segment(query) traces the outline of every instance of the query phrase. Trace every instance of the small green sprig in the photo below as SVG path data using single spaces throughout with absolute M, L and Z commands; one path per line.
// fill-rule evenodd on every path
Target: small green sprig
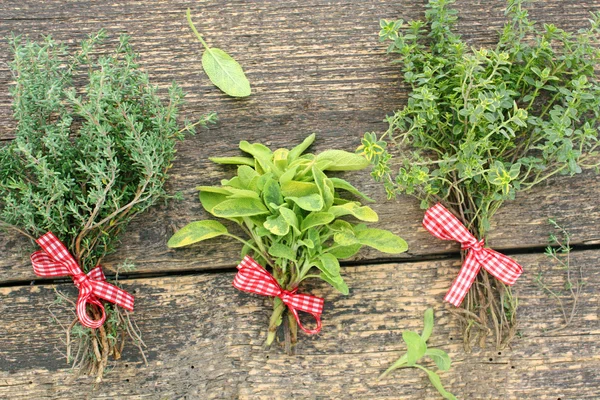
M 453 394 L 445 390 L 437 373 L 417 363 L 424 357 L 429 357 L 434 361 L 440 371 L 446 371 L 450 369 L 451 365 L 451 359 L 445 351 L 438 349 L 431 349 L 427 348 L 427 342 L 433 330 L 434 320 L 433 309 L 429 308 L 424 312 L 424 326 L 421 335 L 413 331 L 404 331 L 402 335 L 403 339 L 407 346 L 407 353 L 403 355 L 382 374 L 379 379 L 385 378 L 388 374 L 397 369 L 411 367 L 420 369 L 427 373 L 429 379 L 432 384 L 445 399 L 452 400 L 458 399 Z
M 424 21 L 381 21 L 380 40 L 390 42 L 388 51 L 399 58 L 406 84 L 411 88 L 407 105 L 387 118 L 389 129 L 382 135 L 366 133 L 358 150 L 373 164 L 372 177 L 383 183 L 390 198 L 402 193 L 417 197 L 424 209 L 439 201 L 455 213 L 476 237 L 484 239 L 489 231 L 491 218 L 504 202 L 554 176 L 579 174 L 584 169 L 599 169 L 600 84 L 594 70 L 600 61 L 600 51 L 595 44 L 599 40 L 600 14 L 591 14 L 590 27 L 573 34 L 550 24 L 539 26 L 529 19 L 524 0 L 508 0 L 506 14 L 509 18 L 494 48 L 473 49 L 453 31 L 457 12 L 449 7 L 454 0 L 429 0 Z M 515 333 L 515 314 L 517 303 L 510 290 L 482 271 L 479 284 L 474 284 L 464 303 L 471 317 L 464 323 L 467 347 L 479 335 L 495 332 L 497 348 L 505 346 Z M 484 329 L 470 331 L 479 325 Z
M 397 254 L 407 250 L 406 241 L 388 231 L 368 227 L 363 223 L 356 223 L 343 218 L 350 217 L 363 222 L 375 222 L 379 219 L 375 211 L 357 201 L 340 196 L 341 191 L 372 201 L 348 182 L 338 177 L 328 177 L 326 172 L 359 170 L 369 166 L 365 159 L 355 154 L 340 150 L 327 150 L 318 154 L 303 154 L 315 139 L 314 133 L 293 149 L 278 149 L 274 151 L 259 143 L 240 142 L 240 149 L 252 157 L 225 157 L 211 158 L 215 163 L 238 165 L 237 175 L 231 179 L 222 181 L 220 186 L 200 186 L 200 201 L 208 213 L 235 223 L 245 232 L 247 239 L 236 236 L 217 220 L 193 221 L 174 234 L 167 243 L 171 247 L 181 247 L 219 236 L 228 236 L 243 243 L 242 257 L 251 252 L 259 264 L 272 268 L 273 275 L 283 289 L 293 291 L 307 278 L 319 278 L 327 282 L 343 294 L 348 294 L 349 290 L 340 273 L 339 259 L 352 257 L 365 245 L 386 253 Z M 279 298 L 275 298 L 267 345 L 273 341 L 285 307 Z M 296 322 L 290 313 L 289 320 L 295 342 Z

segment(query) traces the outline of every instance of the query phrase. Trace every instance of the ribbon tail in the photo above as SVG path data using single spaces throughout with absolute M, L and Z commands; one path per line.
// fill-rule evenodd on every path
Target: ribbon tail
M 129 311 L 133 311 L 134 305 L 134 297 L 126 291 L 106 282 L 102 281 L 92 281 L 93 295 L 98 298 L 103 299 L 123 308 Z
M 466 258 L 462 266 L 458 275 L 453 282 L 450 289 L 445 296 L 444 300 L 457 307 L 461 304 L 470 288 L 475 280 L 481 266 L 476 258 L 473 250 L 469 250 Z
M 318 313 L 310 311 L 305 311 L 313 316 L 316 322 L 316 327 L 313 329 L 309 329 L 305 328 L 301 322 L 299 317 L 298 312 L 292 305 L 288 305 L 288 309 L 291 311 L 294 316 L 299 328 L 303 331 L 308 334 L 316 334 L 320 332 L 322 326 L 320 317 L 321 313 Z
M 513 285 L 523 272 L 523 267 L 511 258 L 494 250 L 487 248 L 486 247 L 479 261 L 485 270 L 489 272 L 493 276 L 502 282 L 507 285 Z

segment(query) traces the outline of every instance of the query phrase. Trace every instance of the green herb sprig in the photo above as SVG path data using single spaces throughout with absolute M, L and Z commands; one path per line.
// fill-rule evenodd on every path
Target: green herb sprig
M 504 27 L 497 45 L 491 49 L 473 49 L 453 31 L 457 12 L 449 7 L 454 0 L 429 0 L 424 21 L 381 21 L 380 40 L 391 42 L 387 50 L 399 57 L 405 81 L 411 88 L 407 105 L 387 118 L 390 127 L 382 136 L 366 133 L 359 150 L 373 165 L 372 177 L 384 184 L 389 198 L 402 192 L 420 199 L 422 209 L 440 201 L 450 208 L 477 237 L 485 238 L 490 228 L 490 220 L 505 200 L 513 200 L 519 191 L 524 192 L 556 175 L 574 175 L 587 168 L 598 168 L 600 88 L 594 69 L 600 63 L 600 52 L 594 44 L 599 39 L 600 14 L 591 14 L 590 27 L 575 34 L 567 32 L 551 24 L 538 25 L 529 19 L 523 0 L 508 0 L 506 11 L 509 21 Z M 497 348 L 506 345 L 515 334 L 517 300 L 510 294 L 512 290 L 482 272 L 463 303 L 465 342 L 468 349 L 477 337 L 484 343 L 488 332 L 495 332 Z
M 186 15 L 189 26 L 195 35 L 205 48 L 202 58 L 202 65 L 204 70 L 213 84 L 228 95 L 234 97 L 248 97 L 251 93 L 251 89 L 250 84 L 244 73 L 242 68 L 239 63 L 223 50 L 209 46 L 197 30 L 192 21 L 190 9 L 188 7 Z
M 379 219 L 375 211 L 357 201 L 340 196 L 340 191 L 372 201 L 348 182 L 338 177 L 328 177 L 326 172 L 359 170 L 368 166 L 368 162 L 358 155 L 340 150 L 327 150 L 317 154 L 303 154 L 315 139 L 314 133 L 293 149 L 278 149 L 274 151 L 259 143 L 240 142 L 240 149 L 252 157 L 227 157 L 211 158 L 215 163 L 238 165 L 237 175 L 231 179 L 222 181 L 220 186 L 200 186 L 200 200 L 205 210 L 213 216 L 225 219 L 237 224 L 246 235 L 245 239 L 230 233 L 226 226 L 215 220 L 194 221 L 175 233 L 168 242 L 169 247 L 181 247 L 219 236 L 228 236 L 243 243 L 242 258 L 249 253 L 263 266 L 272 268 L 273 275 L 283 289 L 292 291 L 308 278 L 321 278 L 343 294 L 348 294 L 349 290 L 340 273 L 339 259 L 352 257 L 365 245 L 386 253 L 396 254 L 407 250 L 406 241 L 388 231 L 368 227 L 363 223 L 355 223 L 341 218 L 350 217 L 365 222 L 375 222 Z M 266 345 L 271 345 L 281 324 L 285 305 L 275 297 Z M 288 313 L 288 328 L 291 333 L 290 344 L 297 341 L 297 324 L 292 314 Z
M 433 309 L 429 308 L 424 312 L 424 325 L 421 335 L 413 331 L 404 331 L 402 335 L 403 339 L 407 346 L 407 352 L 403 355 L 382 374 L 379 379 L 385 378 L 388 374 L 397 369 L 411 367 L 420 369 L 427 373 L 429 380 L 438 391 L 445 399 L 452 400 L 456 400 L 456 397 L 451 393 L 445 390 L 437 373 L 417 363 L 424 357 L 429 357 L 434 361 L 440 371 L 446 371 L 450 369 L 451 365 L 451 360 L 447 353 L 440 349 L 428 349 L 427 342 L 433 330 L 434 324 L 434 316 Z
M 114 251 L 127 224 L 135 217 L 159 201 L 168 197 L 164 185 L 176 153 L 175 144 L 188 132 L 193 132 L 196 124 L 205 125 L 215 119 L 214 113 L 204 116 L 195 124 L 186 123 L 182 130 L 177 121 L 184 94 L 175 83 L 169 88 L 167 102 L 163 102 L 140 65 L 127 36 L 122 36 L 113 52 L 106 55 L 95 55 L 106 36 L 103 30 L 84 41 L 74 54 L 69 54 L 66 46 L 56 43 L 49 35 L 41 42 L 28 42 L 19 37 L 12 37 L 14 60 L 10 65 L 16 83 L 11 88 L 14 116 L 16 120 L 15 139 L 0 149 L 0 228 L 22 233 L 33 240 L 50 230 L 64 243 L 86 273 L 101 262 L 104 256 Z M 106 302 L 107 320 L 98 331 L 77 328 L 76 320 L 70 325 L 67 336 L 78 329 L 78 352 L 70 352 L 70 340 L 66 354 L 78 354 L 75 358 L 67 357 L 80 372 L 95 375 L 101 380 L 110 354 L 119 359 L 123 340 L 130 335 L 139 346 L 141 340 L 127 313 Z M 89 311 L 98 317 L 98 310 L 91 306 Z

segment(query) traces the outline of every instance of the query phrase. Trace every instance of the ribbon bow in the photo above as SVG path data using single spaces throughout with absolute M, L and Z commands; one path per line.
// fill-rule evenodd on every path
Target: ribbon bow
M 265 296 L 274 296 L 280 298 L 293 314 L 300 328 L 305 332 L 309 334 L 317 334 L 321 329 L 321 322 L 320 317 L 323 309 L 324 299 L 304 294 L 297 294 L 297 288 L 291 291 L 283 290 L 273 276 L 249 256 L 245 256 L 241 263 L 237 266 L 238 272 L 235 277 L 233 282 L 233 286 L 240 290 Z M 310 314 L 315 318 L 317 325 L 315 329 L 311 330 L 304 328 L 299 319 L 298 311 L 306 312 Z
M 96 267 L 85 275 L 82 270 L 63 243 L 50 231 L 36 240 L 42 249 L 35 252 L 30 256 L 34 271 L 38 276 L 45 277 L 71 276 L 80 293 L 76 305 L 77 315 L 82 325 L 89 328 L 96 329 L 103 325 L 106 318 L 104 307 L 100 299 L 104 299 L 128 310 L 133 311 L 134 298 L 127 292 L 107 282 L 100 265 Z M 94 304 L 102 311 L 102 317 L 98 320 L 91 319 L 86 312 L 86 304 Z
M 475 280 L 481 266 L 499 280 L 508 285 L 514 284 L 523 271 L 522 267 L 512 259 L 489 248 L 484 248 L 484 241 L 476 239 L 457 218 L 439 203 L 426 211 L 423 223 L 424 228 L 437 237 L 443 240 L 453 240 L 461 243 L 461 248 L 467 251 L 467 256 L 458 275 L 454 281 L 444 300 L 458 307 L 462 302 L 468 291 Z

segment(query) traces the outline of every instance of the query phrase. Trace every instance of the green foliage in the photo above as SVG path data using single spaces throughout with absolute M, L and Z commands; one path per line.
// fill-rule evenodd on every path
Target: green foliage
M 592 13 L 590 28 L 573 35 L 549 23 L 540 27 L 528 19 L 528 13 L 522 6 L 525 0 L 509 0 L 506 11 L 509 21 L 504 28 L 494 49 L 472 49 L 453 30 L 457 12 L 449 7 L 454 0 L 429 0 L 424 21 L 381 21 L 380 40 L 391 42 L 387 51 L 399 56 L 406 83 L 411 89 L 407 106 L 388 117 L 389 129 L 382 137 L 367 132 L 359 150 L 374 166 L 372 176 L 385 184 L 389 198 L 402 192 L 417 197 L 424 208 L 438 201 L 454 208 L 471 230 L 483 237 L 489 229 L 489 220 L 503 201 L 515 198 L 516 192 L 526 190 L 556 174 L 578 174 L 583 168 L 598 167 L 598 161 L 590 162 L 598 153 L 598 123 L 600 116 L 600 87 L 593 68 L 600 62 L 600 52 L 594 45 L 598 40 L 600 16 Z M 392 153 L 399 156 L 399 168 L 395 167 Z
M 253 157 L 231 157 L 211 158 L 216 162 L 223 164 L 239 164 L 237 176 L 222 182 L 221 186 L 199 186 L 201 202 L 206 211 L 215 216 L 229 220 L 239 225 L 248 236 L 247 241 L 230 233 L 225 226 L 215 221 L 202 221 L 192 222 L 174 234 L 167 244 L 171 247 L 184 246 L 220 235 L 232 237 L 244 243 L 242 256 L 252 251 L 257 262 L 273 268 L 274 276 L 284 289 L 293 290 L 306 278 L 318 276 L 344 294 L 348 294 L 348 289 L 340 274 L 339 259 L 353 256 L 363 246 L 369 246 L 383 252 L 395 254 L 408 250 L 405 241 L 385 230 L 369 228 L 364 223 L 352 223 L 339 217 L 351 216 L 360 221 L 371 222 L 377 221 L 377 214 L 369 207 L 341 197 L 338 188 L 359 196 L 366 197 L 344 179 L 327 177 L 325 171 L 345 171 L 361 169 L 367 166 L 363 157 L 340 150 L 328 150 L 316 155 L 303 153 L 315 139 L 314 133 L 292 150 L 280 149 L 273 151 L 261 144 L 242 141 L 239 148 Z M 309 275 L 309 271 L 318 271 L 318 275 Z
M 251 93 L 251 89 L 250 84 L 246 77 L 240 64 L 224 51 L 218 48 L 211 48 L 202 37 L 196 29 L 191 19 L 190 9 L 188 7 L 187 14 L 188 24 L 196 36 L 205 48 L 202 58 L 202 64 L 204 70 L 213 84 L 230 96 L 235 97 L 248 97 Z
M 427 342 L 432 332 L 434 323 L 433 312 L 432 308 L 425 310 L 424 319 L 424 327 L 421 335 L 413 331 L 407 331 L 403 332 L 402 336 L 407 348 L 407 353 L 402 356 L 381 375 L 379 379 L 383 378 L 393 371 L 400 368 L 413 367 L 418 368 L 426 372 L 431 383 L 445 399 L 456 400 L 456 397 L 451 393 L 445 390 L 437 373 L 419 364 L 417 364 L 422 357 L 426 356 L 432 359 L 440 371 L 446 371 L 450 369 L 451 365 L 451 360 L 447 353 L 439 349 L 427 349 Z
M 167 102 L 161 101 L 156 88 L 149 83 L 148 75 L 140 69 L 127 37 L 123 35 L 112 54 L 99 55 L 98 47 L 106 37 L 103 30 L 83 41 L 76 54 L 68 54 L 66 46 L 56 43 L 49 35 L 40 43 L 23 41 L 19 36 L 12 39 L 13 61 L 10 65 L 16 82 L 12 89 L 14 117 L 17 121 L 14 140 L 0 149 L 0 227 L 16 229 L 35 238 L 50 230 L 64 242 L 86 272 L 97 264 L 104 255 L 113 251 L 121 233 L 130 220 L 166 196 L 163 186 L 175 155 L 175 143 L 182 138 L 185 131 L 193 132 L 193 125 L 188 124 L 181 131 L 176 118 L 185 95 L 175 83 L 169 88 Z M 198 121 L 203 125 L 215 118 L 212 114 Z

